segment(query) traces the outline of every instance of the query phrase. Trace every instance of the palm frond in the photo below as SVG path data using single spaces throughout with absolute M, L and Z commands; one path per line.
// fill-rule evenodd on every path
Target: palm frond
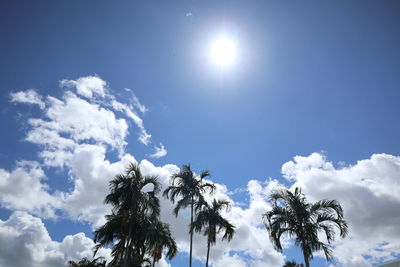
M 282 246 L 280 240 L 282 235 L 285 233 L 290 237 L 295 238 L 295 245 L 299 246 L 309 259 L 313 259 L 313 251 L 323 250 L 327 259 L 332 259 L 332 251 L 329 246 L 320 241 L 318 236 L 319 232 L 323 232 L 329 244 L 334 241 L 335 235 L 335 227 L 340 230 L 340 235 L 343 239 L 348 233 L 348 227 L 346 222 L 343 217 L 343 210 L 340 204 L 335 200 L 321 200 L 313 204 L 309 203 L 299 187 L 296 187 L 293 192 L 286 188 L 281 187 L 274 189 L 268 198 L 272 206 L 270 210 L 263 214 L 262 218 L 265 226 L 268 231 L 270 239 L 276 250 L 282 251 Z
M 139 165 L 135 164 L 130 164 L 125 173 L 117 175 L 109 182 L 110 193 L 105 197 L 105 202 L 112 205 L 112 214 L 106 216 L 106 223 L 94 232 L 94 240 L 96 244 L 94 248 L 94 254 L 96 254 L 100 248 L 112 244 L 112 250 L 111 254 L 113 258 L 109 266 L 119 266 L 127 263 L 131 266 L 141 266 L 149 260 L 147 257 L 156 248 L 162 249 L 166 247 L 170 247 L 169 256 L 172 257 L 176 255 L 176 245 L 171 235 L 168 225 L 164 224 L 159 221 L 160 209 L 160 202 L 157 196 L 161 189 L 161 187 L 156 176 L 146 176 L 141 173 Z M 150 192 L 142 190 L 149 184 L 153 184 L 153 188 Z M 174 193 L 175 188 L 169 190 Z M 165 195 L 169 196 L 168 190 Z
M 190 206 L 191 202 L 191 198 L 188 196 L 185 197 L 179 200 L 173 210 L 173 214 L 177 217 L 179 213 L 180 210 L 186 208 Z

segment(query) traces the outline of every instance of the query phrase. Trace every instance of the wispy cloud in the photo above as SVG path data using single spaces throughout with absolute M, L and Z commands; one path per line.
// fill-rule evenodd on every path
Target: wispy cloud
M 131 94 L 132 98 L 132 103 L 134 108 L 143 114 L 147 112 L 148 112 L 148 108 L 140 102 L 139 98 L 135 95 L 131 89 L 127 88 L 124 89 Z
M 116 100 L 112 100 L 111 104 L 114 109 L 125 113 L 126 116 L 133 120 L 137 127 L 139 128 L 140 132 L 139 141 L 144 144 L 147 145 L 150 143 L 151 139 L 151 134 L 147 133 L 146 129 L 144 128 L 143 121 L 133 110 L 129 105 L 125 104 L 122 103 Z
M 153 154 L 149 155 L 149 157 L 154 158 L 159 158 L 163 157 L 167 155 L 167 151 L 163 145 L 164 144 L 160 143 L 160 146 L 155 146 L 155 152 Z
M 45 108 L 45 104 L 42 100 L 42 97 L 33 89 L 29 89 L 25 91 L 14 92 L 16 93 L 10 93 L 11 102 L 23 103 L 30 104 L 34 104 L 38 105 L 41 109 L 44 109 Z

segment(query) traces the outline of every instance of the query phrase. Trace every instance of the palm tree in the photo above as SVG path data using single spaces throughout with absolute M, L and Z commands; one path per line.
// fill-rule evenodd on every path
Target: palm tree
M 148 231 L 148 245 L 147 245 L 150 249 L 150 254 L 152 257 L 152 266 L 154 267 L 156 262 L 158 262 L 161 258 L 163 249 L 167 247 L 167 258 L 172 259 L 177 253 L 177 246 L 175 241 L 172 237 L 170 229 L 168 224 L 158 221 L 152 225 Z
M 72 261 L 72 260 L 68 262 L 68 266 L 71 267 L 105 267 L 106 265 L 106 261 L 103 257 L 99 257 L 92 260 L 87 259 L 89 258 L 84 258 L 82 259 L 78 262 Z
M 264 223 L 269 233 L 271 242 L 278 251 L 282 251 L 280 239 L 283 233 L 287 233 L 291 237 L 295 237 L 295 245 L 299 246 L 302 250 L 306 267 L 310 267 L 309 260 L 313 258 L 313 252 L 323 250 L 327 260 L 329 261 L 333 258 L 332 251 L 327 244 L 320 241 L 317 233 L 321 231 L 325 233 L 328 244 L 335 240 L 335 227 L 339 230 L 341 239 L 348 234 L 348 227 L 346 221 L 344 220 L 342 206 L 335 200 L 321 200 L 313 204 L 307 202 L 306 197 L 302 194 L 301 189 L 297 187 L 293 193 L 289 190 L 285 188 L 275 189 L 270 196 L 270 201 L 273 209 L 263 214 Z
M 172 175 L 171 178 L 171 185 L 164 191 L 163 196 L 175 203 L 176 198 L 181 197 L 181 198 L 177 203 L 173 211 L 176 217 L 181 209 L 186 208 L 190 206 L 191 210 L 191 219 L 189 227 L 192 228 L 193 221 L 194 215 L 194 207 L 197 202 L 203 199 L 203 194 L 207 193 L 207 189 L 212 193 L 215 189 L 215 185 L 204 181 L 203 178 L 210 176 L 210 172 L 206 171 L 201 172 L 201 173 L 197 179 L 195 176 L 189 165 L 183 165 L 181 171 Z M 192 267 L 192 251 L 193 235 L 193 231 L 190 230 L 190 248 L 189 263 L 189 267 Z
M 207 238 L 207 252 L 206 267 L 208 267 L 209 258 L 210 246 L 216 244 L 216 238 L 217 234 L 224 230 L 225 232 L 221 240 L 227 239 L 229 241 L 232 239 L 235 232 L 235 226 L 229 223 L 229 221 L 222 217 L 221 212 L 223 208 L 227 209 L 230 207 L 230 203 L 227 201 L 214 199 L 211 205 L 206 202 L 202 203 L 200 210 L 193 224 L 193 230 L 197 232 L 201 232 L 204 228 L 204 234 Z
M 128 265 L 138 267 L 145 263 L 149 263 L 149 255 L 151 251 L 151 246 L 156 234 L 151 231 L 155 226 L 159 224 L 160 206 L 159 199 L 155 196 L 160 190 L 160 185 L 155 176 L 143 176 L 137 164 L 130 164 L 125 174 L 120 174 L 110 181 L 110 192 L 105 199 L 105 204 L 112 204 L 112 213 L 106 216 L 106 223 L 94 232 L 94 241 L 98 243 L 95 247 L 95 255 L 99 248 L 112 243 L 112 253 L 113 259 L 109 265 L 127 267 Z M 170 242 L 175 243 L 169 234 Z M 165 229 L 170 226 L 164 225 Z M 152 186 L 152 190 L 146 190 L 151 188 Z M 152 237 L 149 233 L 153 233 Z

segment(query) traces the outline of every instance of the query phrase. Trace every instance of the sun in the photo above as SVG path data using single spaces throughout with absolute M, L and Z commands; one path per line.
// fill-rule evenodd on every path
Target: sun
M 211 47 L 211 58 L 213 62 L 217 65 L 222 67 L 227 66 L 228 66 L 234 63 L 237 54 L 236 43 L 235 41 L 226 37 L 220 37 L 214 41 Z

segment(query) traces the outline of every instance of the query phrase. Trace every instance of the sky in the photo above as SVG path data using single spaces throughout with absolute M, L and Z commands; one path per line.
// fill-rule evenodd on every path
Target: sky
M 318 253 L 310 264 L 317 266 L 342 267 L 370 266 L 400 258 L 400 141 L 400 90 L 400 5 L 398 1 L 63 1 L 0 1 L 0 266 L 64 266 L 67 261 L 92 256 L 92 231 L 104 223 L 104 216 L 111 209 L 103 204 L 109 182 L 116 174 L 124 172 L 130 162 L 138 163 L 143 173 L 157 176 L 165 189 L 171 176 L 184 164 L 190 163 L 195 173 L 207 169 L 218 189 L 214 196 L 230 200 L 233 208 L 224 215 L 236 226 L 236 235 L 230 243 L 218 240 L 210 255 L 212 267 L 282 266 L 285 260 L 303 261 L 300 251 L 289 238 L 284 238 L 284 253 L 274 251 L 260 217 L 271 207 L 266 198 L 278 186 L 301 187 L 309 200 L 336 199 L 342 204 L 350 230 L 349 236 L 332 244 L 335 260 L 329 263 Z M 171 262 L 163 258 L 157 266 L 188 266 L 188 211 L 175 218 L 172 214 L 173 204 L 161 197 L 162 219 L 170 224 L 181 253 Z M 220 66 L 211 58 L 213 43 L 220 38 L 227 38 L 235 44 L 236 56 L 229 65 Z M 206 240 L 197 234 L 194 245 L 194 267 L 205 265 Z M 109 258 L 110 249 L 102 249 L 99 255 Z

